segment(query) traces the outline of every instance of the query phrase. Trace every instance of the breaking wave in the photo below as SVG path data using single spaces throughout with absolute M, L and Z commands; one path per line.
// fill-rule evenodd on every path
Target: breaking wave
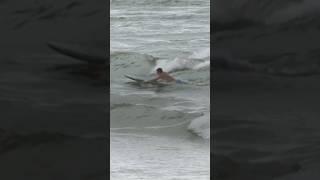
M 178 86 L 172 86 L 156 90 L 160 92 L 173 92 L 168 94 L 162 93 L 153 97 L 153 92 L 149 95 L 138 95 L 145 92 L 146 89 L 140 89 L 140 92 L 135 92 L 134 89 L 128 91 L 124 94 L 111 93 L 111 121 L 111 130 L 119 132 L 128 131 L 148 132 L 166 134 L 172 134 L 179 136 L 191 133 L 208 140 L 210 133 L 210 117 L 209 107 L 204 106 L 205 103 L 201 102 L 197 105 L 198 101 L 185 97 L 186 90 Z M 151 55 L 131 52 L 112 52 L 110 68 L 111 72 L 111 81 L 128 81 L 122 76 L 125 74 L 145 78 L 151 78 L 157 67 L 161 67 L 166 71 L 171 73 L 178 79 L 191 82 L 195 79 L 199 80 L 203 79 L 209 83 L 210 63 L 210 48 L 205 48 L 191 53 L 185 57 L 177 57 L 172 60 L 159 59 Z M 188 89 L 202 88 L 190 84 Z M 208 99 L 208 97 L 204 97 L 201 99 Z
M 198 51 L 193 52 L 189 57 L 176 57 L 175 59 L 171 60 L 161 60 L 157 61 L 156 66 L 152 69 L 151 73 L 156 71 L 156 69 L 160 67 L 164 69 L 165 71 L 170 72 L 175 72 L 185 70 L 195 70 L 204 69 L 209 70 L 210 66 L 210 50 L 209 48 L 205 48 Z

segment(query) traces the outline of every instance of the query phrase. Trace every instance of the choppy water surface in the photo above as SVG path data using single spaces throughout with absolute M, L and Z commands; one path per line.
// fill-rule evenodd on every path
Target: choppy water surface
M 168 1 L 158 0 L 154 1 L 122 0 L 111 1 L 111 63 L 110 67 L 111 77 L 111 179 L 209 179 L 210 169 L 209 145 L 210 123 L 210 68 L 209 35 L 210 27 L 210 2 L 203 0 L 195 2 L 187 0 L 181 1 Z M 188 82 L 188 84 L 180 85 L 156 86 L 136 86 L 123 76 L 126 74 L 146 79 L 154 78 L 154 71 L 157 67 L 161 67 L 177 78 Z

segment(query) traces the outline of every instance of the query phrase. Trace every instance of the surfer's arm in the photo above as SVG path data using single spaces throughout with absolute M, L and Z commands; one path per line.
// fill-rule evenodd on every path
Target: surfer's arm
M 147 83 L 152 82 L 154 82 L 158 80 L 159 78 L 160 80 L 160 77 L 156 77 L 156 78 L 146 81 Z

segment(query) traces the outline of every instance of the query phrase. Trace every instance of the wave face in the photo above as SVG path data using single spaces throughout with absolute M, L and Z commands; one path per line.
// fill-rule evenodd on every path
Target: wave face
M 111 121 L 113 130 L 118 131 L 132 130 L 141 131 L 160 129 L 162 133 L 167 135 L 163 129 L 174 129 L 182 134 L 186 134 L 190 131 L 205 139 L 209 139 L 209 129 L 210 125 L 209 110 L 209 98 L 210 70 L 210 56 L 206 50 L 201 50 L 193 53 L 187 57 L 178 57 L 172 60 L 164 60 L 145 54 L 126 52 L 115 52 L 111 54 L 110 75 L 111 73 L 111 118 L 115 121 Z M 143 79 L 150 79 L 154 76 L 155 68 L 161 67 L 172 74 L 175 78 L 188 82 L 188 85 L 181 85 L 169 86 L 161 88 L 154 86 L 141 86 L 130 84 L 130 80 L 123 77 L 128 74 Z M 192 95 L 198 91 L 199 95 Z M 202 91 L 206 94 L 200 95 Z

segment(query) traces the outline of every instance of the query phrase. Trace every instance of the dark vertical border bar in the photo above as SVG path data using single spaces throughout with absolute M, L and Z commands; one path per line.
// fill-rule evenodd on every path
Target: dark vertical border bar
M 230 1 L 218 0 L 211 4 L 211 100 L 211 179 L 246 179 L 286 180 L 291 179 L 319 179 L 320 175 L 319 168 L 319 104 L 320 100 L 319 91 L 320 58 L 319 47 L 320 42 L 319 15 L 320 6 L 315 0 L 287 1 L 279 1 L 267 0 L 263 2 L 253 0 L 245 1 Z
M 214 178 L 213 174 L 214 166 L 214 156 L 213 152 L 214 148 L 214 139 L 213 135 L 214 125 L 214 115 L 213 117 L 214 111 L 213 103 L 214 99 L 214 78 L 213 74 L 214 68 L 214 62 L 213 58 L 214 50 L 213 38 L 214 40 L 213 17 L 214 12 L 213 9 L 213 5 L 214 1 L 210 1 L 210 179 L 212 179 Z
M 109 179 L 107 171 L 110 162 L 109 147 L 110 118 L 109 103 L 109 71 L 110 37 L 109 28 L 110 14 L 109 2 L 101 0 L 90 1 L 82 0 L 62 0 L 34 1 L 22 2 L 18 0 L 0 1 L 1 14 L 0 43 L 0 140 L 0 179 L 31 179 L 35 180 L 52 179 Z
M 107 140 L 106 144 L 107 148 L 106 147 L 107 152 L 106 164 L 106 172 L 109 172 L 109 173 L 107 173 L 106 179 L 110 179 L 110 3 L 111 0 L 108 0 L 107 10 L 106 17 L 106 24 L 107 28 L 106 35 L 106 49 L 107 63 L 106 61 L 107 67 L 107 76 L 106 81 L 108 93 L 107 97 L 108 97 L 107 101 L 108 105 L 107 118 L 106 116 L 107 124 L 106 133 Z

